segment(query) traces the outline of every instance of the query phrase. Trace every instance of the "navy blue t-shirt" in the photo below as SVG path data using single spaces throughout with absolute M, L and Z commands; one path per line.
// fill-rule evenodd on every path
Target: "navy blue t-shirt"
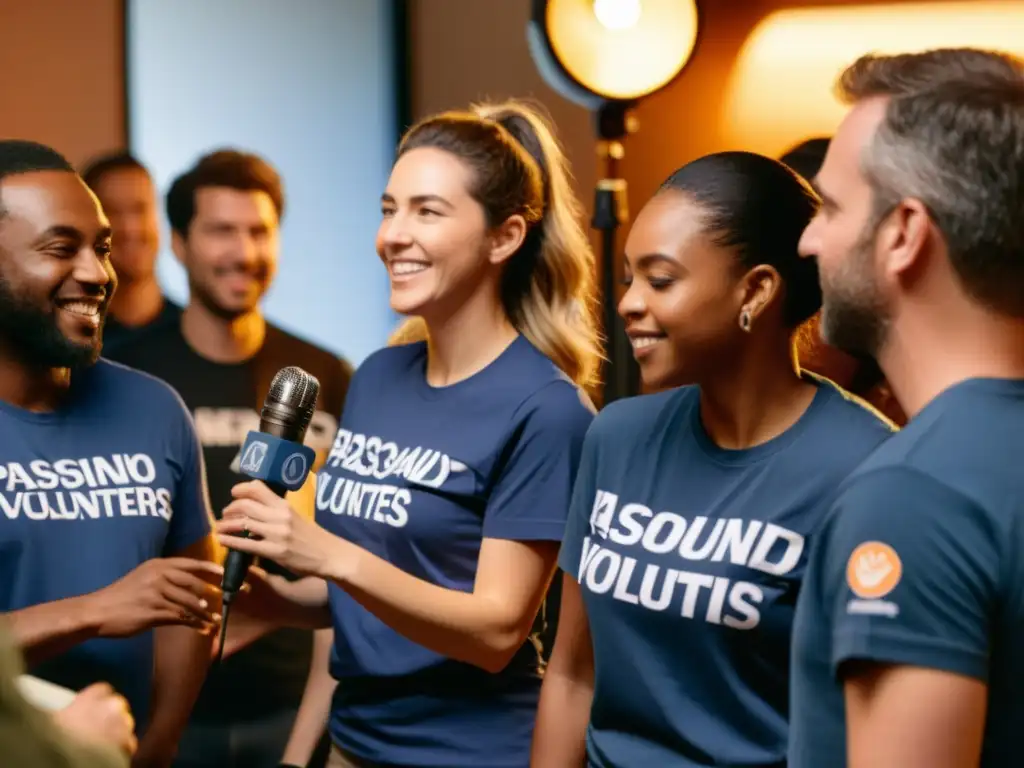
M 210 518 L 202 478 L 201 456 L 190 416 L 176 393 L 156 378 L 101 359 L 97 364 L 74 374 L 68 400 L 58 412 L 33 413 L 0 402 L 0 611 L 6 612 L 94 592 L 110 585 L 147 560 L 177 553 L 207 536 L 210 530 Z M 147 720 L 153 668 L 152 631 L 130 638 L 89 640 L 29 671 L 35 675 L 76 690 L 98 681 L 108 682 L 128 700 L 139 724 Z
M 746 450 L 724 450 L 713 443 L 701 425 L 699 388 L 691 387 L 615 402 L 601 412 L 587 435 L 560 560 L 561 568 L 579 580 L 593 640 L 595 687 L 587 740 L 589 766 L 624 768 L 656 766 L 781 766 L 786 762 L 788 666 L 792 616 L 805 565 L 808 540 L 818 526 L 841 480 L 891 433 L 891 425 L 831 384 L 821 380 L 810 406 L 793 426 L 773 440 Z
M 585 396 L 543 355 L 521 335 L 490 365 L 472 377 L 442 389 L 429 386 L 425 379 L 426 344 L 420 343 L 380 350 L 364 362 L 351 381 L 340 431 L 317 484 L 317 522 L 420 579 L 454 590 L 472 592 L 482 538 L 561 542 L 582 442 L 594 414 Z M 386 765 L 491 768 L 527 766 L 541 679 L 536 636 L 527 641 L 508 666 L 498 675 L 440 655 L 400 635 L 334 585 L 329 591 L 336 635 L 330 670 L 338 682 L 329 728 L 335 743 L 357 757 Z
M 1024 381 L 975 379 L 954 386 L 935 398 L 900 432 L 878 450 L 847 480 L 811 556 L 794 630 L 791 748 L 790 766 L 796 768 L 841 767 L 846 764 L 845 712 L 839 666 L 853 659 L 942 670 L 982 680 L 989 686 L 985 741 L 981 765 L 985 768 L 1021 766 L 1020 728 L 1024 721 L 1024 464 Z

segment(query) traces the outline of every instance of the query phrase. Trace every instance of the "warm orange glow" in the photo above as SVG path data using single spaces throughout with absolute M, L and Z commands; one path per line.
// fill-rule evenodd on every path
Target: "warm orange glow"
M 547 7 L 547 30 L 555 54 L 570 75 L 589 90 L 607 97 L 623 99 L 637 98 L 657 90 L 673 79 L 691 57 L 697 34 L 697 12 L 694 0 L 643 0 L 630 2 L 631 17 L 635 15 L 635 6 L 639 4 L 639 16 L 617 29 L 610 2 L 599 8 L 603 22 L 595 12 L 595 0 L 551 0 Z
M 965 46 L 989 48 L 1024 55 L 1024 3 L 1019 0 L 969 2 L 930 2 L 866 7 L 808 8 L 777 12 L 765 18 L 747 40 L 737 58 L 723 104 L 723 131 L 727 144 L 776 156 L 808 136 L 832 134 L 847 109 L 833 96 L 834 80 L 848 64 L 862 54 L 912 52 L 938 47 Z

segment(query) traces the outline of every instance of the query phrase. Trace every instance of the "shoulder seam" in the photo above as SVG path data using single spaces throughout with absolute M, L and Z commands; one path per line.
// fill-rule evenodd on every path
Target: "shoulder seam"
M 559 377 L 547 382 L 523 397 L 513 410 L 510 421 L 514 421 L 524 408 L 530 401 L 544 392 L 549 388 L 562 384 L 569 386 L 574 392 L 578 396 L 581 391 L 577 385 L 567 378 Z
M 882 466 L 874 467 L 866 471 L 858 473 L 848 478 L 844 484 L 845 488 L 841 489 L 840 495 L 860 480 L 887 473 L 902 473 L 911 475 L 956 496 L 960 499 L 979 511 L 985 511 L 984 507 L 975 500 L 958 489 L 953 487 L 944 481 L 914 466 L 901 464 L 897 465 L 888 464 Z
M 914 466 L 902 465 L 887 465 L 874 468 L 850 478 L 843 483 L 833 500 L 834 505 L 858 479 L 888 473 L 900 473 L 924 480 L 929 484 L 953 496 L 963 503 L 982 520 L 995 540 L 999 559 L 998 565 L 1001 579 L 1009 579 L 1008 570 L 1012 564 L 1013 556 L 1007 553 L 1005 541 L 1001 535 L 1005 527 L 999 521 L 986 507 L 960 490 L 951 486 L 944 481 Z
M 860 408 L 873 416 L 891 431 L 895 433 L 900 430 L 898 425 L 878 409 L 866 400 L 840 386 L 833 381 L 810 370 L 800 369 L 801 374 L 814 380 L 820 385 L 828 386 L 845 401 Z

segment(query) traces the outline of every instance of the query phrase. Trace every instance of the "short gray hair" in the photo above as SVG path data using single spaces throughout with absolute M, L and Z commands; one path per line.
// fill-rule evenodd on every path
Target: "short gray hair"
M 876 96 L 889 97 L 885 116 L 860 162 L 874 196 L 876 224 L 904 198 L 921 200 L 946 240 L 950 261 L 966 292 L 981 304 L 1003 314 L 1024 318 L 1024 61 L 1003 53 L 963 48 L 893 56 L 868 55 L 859 59 L 840 76 L 837 89 L 841 99 L 850 104 Z

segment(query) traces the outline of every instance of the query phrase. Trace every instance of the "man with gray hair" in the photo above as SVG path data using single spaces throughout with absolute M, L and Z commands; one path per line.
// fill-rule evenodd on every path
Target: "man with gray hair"
M 1024 63 L 1007 55 L 970 49 L 946 49 L 911 55 L 862 57 L 842 75 L 838 91 L 852 107 L 832 141 L 815 182 L 823 207 L 800 241 L 803 255 L 818 258 L 824 299 L 822 326 L 825 339 L 846 351 L 876 358 L 911 420 L 844 482 L 811 554 L 794 627 L 789 768 L 953 768 L 1021 765 L 1020 730 L 1024 717 L 1024 499 L 1024 115 Z

